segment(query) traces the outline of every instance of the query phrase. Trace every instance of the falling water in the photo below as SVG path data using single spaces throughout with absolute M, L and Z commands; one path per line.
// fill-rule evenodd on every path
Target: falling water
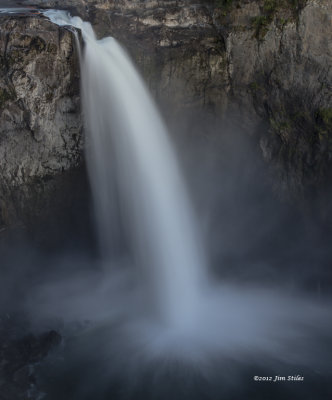
M 81 29 L 85 45 L 81 61 L 83 109 L 87 139 L 87 154 L 89 174 L 94 198 L 99 237 L 104 260 L 109 263 L 117 236 L 117 219 L 120 214 L 135 262 L 144 270 L 144 279 L 149 282 L 162 315 L 171 326 L 184 327 L 193 322 L 198 295 L 203 279 L 204 258 L 192 210 L 174 151 L 168 137 L 168 132 L 154 103 L 145 85 L 125 51 L 115 39 L 110 37 L 102 40 L 97 40 L 90 24 L 77 17 L 71 18 L 66 13 L 57 11 L 47 11 L 46 15 L 59 25 L 71 25 Z
M 108 38 L 98 41 L 90 24 L 60 11 L 46 11 L 46 15 L 59 25 L 69 25 L 80 28 L 85 42 L 84 50 L 80 56 L 83 106 L 86 132 L 86 154 L 95 207 L 99 237 L 105 270 L 66 278 L 65 283 L 60 279 L 43 286 L 31 301 L 30 308 L 49 318 L 50 314 L 69 320 L 91 320 L 96 326 L 82 335 L 83 341 L 73 359 L 80 365 L 81 352 L 87 350 L 83 358 L 90 360 L 95 353 L 122 374 L 126 371 L 146 372 L 155 360 L 161 360 L 161 376 L 167 383 L 168 369 L 164 361 L 179 360 L 206 371 L 221 371 L 219 361 L 230 358 L 237 363 L 249 358 L 266 366 L 266 356 L 279 362 L 303 365 L 321 365 L 325 369 L 325 358 L 319 356 L 326 351 L 326 345 L 319 338 L 330 335 L 330 303 L 323 304 L 278 289 L 242 285 L 234 286 L 226 282 L 206 285 L 206 265 L 193 214 L 166 129 L 148 92 L 125 52 L 114 38 Z M 134 267 L 124 275 L 113 267 L 124 249 L 116 253 L 120 224 L 123 228 L 121 235 L 126 238 Z M 150 318 L 150 305 L 156 305 L 156 318 Z M 88 372 L 89 380 L 91 368 L 89 360 Z M 130 372 L 127 384 L 133 380 Z M 96 352 L 94 343 L 101 346 Z M 226 367 L 224 379 L 228 380 Z M 98 278 L 103 275 L 102 285 Z M 136 282 L 137 270 L 140 280 Z M 108 385 L 108 376 L 103 384 Z M 93 392 L 98 384 L 93 384 Z

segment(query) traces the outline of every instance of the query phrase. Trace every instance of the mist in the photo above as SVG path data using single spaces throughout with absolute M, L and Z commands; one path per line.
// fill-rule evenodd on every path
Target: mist
M 120 399 L 141 398 L 227 398 L 232 393 L 247 395 L 251 389 L 257 398 L 264 398 L 266 392 L 256 391 L 252 381 L 253 375 L 304 375 L 308 380 L 295 389 L 294 398 L 311 398 L 318 382 L 331 371 L 330 357 L 331 307 L 329 292 L 329 251 L 323 240 L 317 244 L 317 223 L 299 209 L 277 199 L 269 180 L 270 173 L 247 133 L 229 120 L 211 122 L 209 128 L 212 134 L 186 146 L 186 134 L 178 142 L 178 152 L 183 155 L 182 161 L 208 260 L 208 282 L 202 288 L 196 310 L 196 321 L 175 329 L 156 316 L 149 280 L 135 264 L 135 260 L 124 251 L 106 266 L 94 244 L 86 243 L 84 235 L 74 228 L 66 234 L 61 225 L 58 234 L 67 236 L 68 245 L 49 250 L 46 246 L 24 236 L 12 241 L 4 256 L 1 280 L 1 306 L 9 315 L 24 317 L 30 331 L 38 333 L 52 328 L 60 331 L 63 338 L 62 346 L 44 361 L 38 377 L 50 399 L 59 397 L 76 399 L 105 398 L 110 395 Z M 71 245 L 71 231 L 77 236 Z M 266 389 L 272 396 L 272 389 Z
M 26 331 L 37 333 L 53 328 L 61 333 L 62 343 L 37 368 L 40 387 L 46 399 L 226 399 L 253 396 L 258 399 L 275 398 L 291 390 L 294 398 L 313 398 L 319 379 L 326 379 L 331 373 L 331 320 L 329 232 L 306 209 L 277 197 L 273 173 L 264 162 L 256 139 L 267 127 L 245 128 L 237 122 L 238 115 L 228 115 L 221 121 L 201 111 L 193 116 L 190 112 L 180 121 L 166 120 L 171 139 L 159 113 L 126 54 L 114 40 L 98 41 L 87 28 L 82 69 L 83 104 L 88 142 L 86 155 L 89 184 L 83 185 L 80 195 L 90 211 L 79 216 L 91 236 L 81 231 L 82 225 L 62 223 L 51 232 L 66 238 L 52 249 L 37 228 L 34 236 L 27 232 L 7 237 L 1 272 L 1 307 L 9 318 L 24 319 Z M 258 389 L 254 376 L 273 377 L 277 376 L 305 377 L 304 383 L 287 383 L 272 392 L 271 386 Z M 83 29 L 82 20 L 64 20 Z M 131 78 L 130 84 L 121 76 L 122 70 Z M 111 55 L 117 62 L 115 66 L 108 61 Z M 109 130 L 122 135 L 109 137 Z M 117 103 L 110 94 L 117 93 Z M 97 69 L 100 59 L 104 68 Z

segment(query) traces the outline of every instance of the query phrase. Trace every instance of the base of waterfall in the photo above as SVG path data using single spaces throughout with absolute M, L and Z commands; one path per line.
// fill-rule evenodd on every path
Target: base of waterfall
M 50 281 L 34 288 L 34 294 L 30 296 L 31 313 L 35 319 L 34 324 L 44 329 L 57 321 L 64 344 L 41 364 L 39 380 L 42 389 L 50 399 L 62 398 L 79 399 L 167 399 L 205 399 L 227 398 L 228 391 L 238 390 L 236 382 L 240 381 L 242 390 L 253 383 L 253 377 L 257 375 L 278 375 L 315 374 L 317 380 L 332 367 L 324 355 L 331 350 L 331 342 L 328 338 L 330 327 L 329 304 L 312 300 L 275 288 L 250 287 L 238 284 L 225 284 L 206 287 L 195 309 L 195 320 L 171 327 L 158 313 L 147 290 L 142 284 L 132 268 L 118 265 L 107 281 L 99 272 L 84 272 L 80 261 L 81 272 L 79 278 L 76 273 L 64 280 Z
M 327 336 L 330 328 L 330 303 L 302 297 L 295 292 L 274 288 L 265 288 L 240 284 L 225 284 L 206 286 L 198 298 L 190 318 L 183 317 L 183 322 L 170 323 L 154 303 L 154 298 L 149 291 L 149 287 L 142 282 L 136 269 L 123 266 L 114 269 L 112 273 L 106 280 L 102 272 L 85 272 L 81 269 L 79 277 L 75 272 L 72 276 L 47 283 L 43 282 L 39 288 L 35 287 L 27 306 L 33 316 L 35 324 L 45 329 L 51 321 L 62 320 L 62 326 L 70 331 L 74 325 L 79 326 L 78 336 L 85 337 L 87 341 L 96 341 L 100 344 L 104 357 L 109 353 L 111 360 L 114 349 L 123 357 L 134 360 L 135 357 L 146 362 L 161 360 L 172 360 L 193 365 L 203 365 L 216 358 L 229 358 L 240 360 L 255 358 L 262 355 L 266 358 L 296 364 L 321 366 L 326 360 L 320 357 L 324 343 L 318 340 L 318 336 Z

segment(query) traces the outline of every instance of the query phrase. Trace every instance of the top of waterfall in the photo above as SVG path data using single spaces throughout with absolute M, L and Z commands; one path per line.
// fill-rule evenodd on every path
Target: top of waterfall
M 0 14 L 17 14 L 38 13 L 39 11 L 39 10 L 35 8 L 26 8 L 20 7 L 22 8 L 15 8 L 10 7 L 6 8 L 0 8 Z
M 67 11 L 61 10 L 55 10 L 51 9 L 43 12 L 44 15 L 48 18 L 54 23 L 60 26 L 71 26 L 81 30 L 83 36 L 85 40 L 91 39 L 95 40 L 96 38 L 92 26 L 89 22 L 83 21 L 80 17 L 76 16 L 72 17 Z

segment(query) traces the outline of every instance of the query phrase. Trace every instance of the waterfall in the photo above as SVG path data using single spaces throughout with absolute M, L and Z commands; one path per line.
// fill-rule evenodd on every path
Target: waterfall
M 98 233 L 104 264 L 111 265 L 118 234 L 119 219 L 133 259 L 142 272 L 143 280 L 149 285 L 149 289 L 153 295 L 151 302 L 157 304 L 159 314 L 171 326 L 181 327 L 188 326 L 194 322 L 199 290 L 204 279 L 204 272 L 205 259 L 193 212 L 174 151 L 165 125 L 143 81 L 126 52 L 113 37 L 97 40 L 90 23 L 84 22 L 78 17 L 71 18 L 65 11 L 45 11 L 46 16 L 59 25 L 70 25 L 81 29 L 85 44 L 81 59 L 81 79 L 83 112 L 85 123 L 87 163 L 94 201 Z M 112 268 L 107 266 L 106 273 Z

